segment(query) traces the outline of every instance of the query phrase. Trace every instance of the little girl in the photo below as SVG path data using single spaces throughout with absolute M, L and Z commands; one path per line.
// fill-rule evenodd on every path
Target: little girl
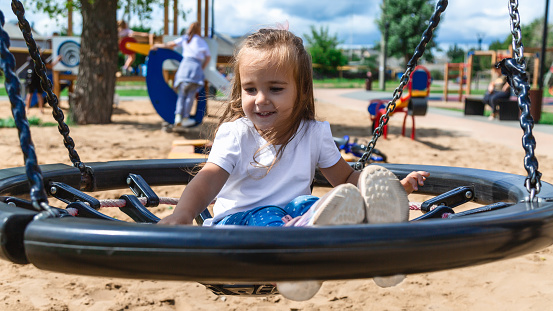
M 285 30 L 261 29 L 246 38 L 241 48 L 235 55 L 234 72 L 230 99 L 222 116 L 207 162 L 184 190 L 173 214 L 161 220 L 159 224 L 189 224 L 217 197 L 214 207 L 214 217 L 203 225 L 293 226 L 332 225 L 407 221 L 409 209 L 407 195 L 421 186 L 429 174 L 425 172 L 413 172 L 400 182 L 392 173 L 379 166 L 369 166 L 361 173 L 354 170 L 342 157 L 335 145 L 328 122 L 315 121 L 315 111 L 312 78 L 312 66 L 310 57 L 303 45 L 302 39 Z M 277 283 L 278 292 L 289 299 L 304 300 L 311 298 L 319 289 L 321 282 L 315 281 Z M 311 196 L 310 186 L 317 166 L 334 188 L 321 199 Z

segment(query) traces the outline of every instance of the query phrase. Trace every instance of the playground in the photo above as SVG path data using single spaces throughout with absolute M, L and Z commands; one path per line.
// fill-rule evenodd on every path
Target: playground
M 13 72 L 13 58 L 2 57 L 2 67 L 17 129 L 6 128 L 0 140 L 1 224 L 0 228 L 4 299 L 5 309 L 30 310 L 230 310 L 345 310 L 391 309 L 396 310 L 491 310 L 549 309 L 552 290 L 549 279 L 553 228 L 553 161 L 553 132 L 549 126 L 533 126 L 522 44 L 513 42 L 514 56 L 498 63 L 518 97 L 520 119 L 487 120 L 482 114 L 466 113 L 443 109 L 444 103 L 429 99 L 431 79 L 428 70 L 415 66 L 448 3 L 440 2 L 397 87 L 408 92 L 395 91 L 391 101 L 378 95 L 369 105 L 352 90 L 315 89 L 316 119 L 330 122 L 335 144 L 341 138 L 368 146 L 359 161 L 326 170 L 321 168 L 328 181 L 312 171 L 304 183 L 305 191 L 313 180 L 313 195 L 320 197 L 329 191 L 336 169 L 361 170 L 379 154 L 390 163 L 382 164 L 400 179 L 411 170 L 428 177 L 420 188 L 395 206 L 405 212 L 402 223 L 376 222 L 371 191 L 360 188 L 366 202 L 355 206 L 367 216 L 355 215 L 357 222 L 345 225 L 287 228 L 228 226 L 182 226 L 152 225 L 171 213 L 183 186 L 187 186 L 176 211 L 209 187 L 202 179 L 210 164 L 192 180 L 204 154 L 175 156 L 176 140 L 192 142 L 210 138 L 225 103 L 200 95 L 194 127 L 176 131 L 158 127 L 161 122 L 171 123 L 171 111 L 160 111 L 160 103 L 169 101 L 166 97 L 117 100 L 110 124 L 72 126 L 71 137 L 62 117 L 71 104 L 64 99 L 59 103 L 47 86 L 45 90 L 59 126 L 29 127 L 21 100 L 15 94 L 19 86 Z M 154 49 L 149 55 L 146 81 L 149 91 L 168 81 L 162 69 L 164 60 L 177 58 Z M 301 294 L 307 283 L 299 283 L 295 293 L 287 293 L 282 283 L 307 280 L 326 281 L 316 297 L 300 303 L 287 294 Z M 207 208 L 199 215 L 187 215 L 186 224 L 200 224 L 214 212 Z M 0 118 L 8 117 L 10 103 L 1 100 Z M 68 150 L 74 167 L 59 162 Z M 38 52 L 30 39 L 26 40 L 37 63 Z M 511 6 L 512 23 L 518 19 L 517 6 Z M 412 126 L 410 138 L 405 132 L 409 115 Z M 221 172 L 211 176 L 215 185 L 223 177 Z M 193 150 L 208 148 L 209 143 L 194 145 Z M 46 81 L 44 70 L 36 67 L 42 80 Z M 388 214 L 389 201 L 379 213 Z M 403 118 L 396 117 L 393 112 L 406 112 Z M 261 112 L 262 117 L 273 115 L 273 111 Z M 393 280 L 408 275 L 401 284 Z M 404 194 L 401 188 L 391 200 Z M 204 201 L 206 207 L 216 194 Z M 382 184 L 367 185 L 375 190 Z M 47 196 L 60 200 L 49 203 Z M 211 155 L 219 149 L 216 141 Z M 376 139 L 381 138 L 377 153 Z
M 524 256 L 473 267 L 438 272 L 411 275 L 400 285 L 387 289 L 377 287 L 372 280 L 328 281 L 314 298 L 305 302 L 293 302 L 278 296 L 253 298 L 249 297 L 216 296 L 200 284 L 192 282 L 152 281 L 89 277 L 56 273 L 40 270 L 30 265 L 21 266 L 2 260 L 0 266 L 3 272 L 2 287 L 5 294 L 2 299 L 3 308 L 17 310 L 225 310 L 380 310 L 384 308 L 391 310 L 544 310 L 550 308 L 553 289 L 549 275 L 553 274 L 553 249 L 550 247 Z M 523 152 L 518 139 L 493 140 L 489 133 L 503 133 L 507 136 L 520 137 L 520 129 L 516 121 L 487 122 L 485 118 L 466 121 L 460 112 L 456 118 L 433 108 L 443 103 L 430 100 L 427 116 L 417 116 L 417 140 L 401 136 L 402 115 L 390 118 L 388 138 L 379 140 L 379 149 L 387 155 L 390 163 L 422 164 L 431 162 L 436 165 L 480 168 L 524 175 L 522 164 Z M 78 149 L 88 160 L 103 161 L 167 158 L 174 139 L 208 137 L 221 103 L 210 100 L 204 124 L 185 133 L 165 133 L 159 127 L 161 119 L 148 100 L 128 100 L 122 99 L 113 116 L 113 124 L 77 126 L 71 128 Z M 330 121 L 334 136 L 350 135 L 363 141 L 368 140 L 370 123 L 366 100 L 353 99 L 353 94 L 363 90 L 316 89 L 318 118 Z M 56 127 L 31 128 L 40 163 L 55 163 L 67 156 Z M 17 145 L 16 129 L 3 129 L 0 138 L 0 168 L 23 166 L 21 151 L 13 146 Z M 537 151 L 545 182 L 552 182 L 553 164 L 550 148 L 553 144 L 553 135 L 536 131 Z M 182 186 L 155 187 L 158 196 L 179 197 Z M 98 199 L 117 198 L 129 190 L 103 192 Z M 0 119 L 10 115 L 9 102 L 3 99 L 0 103 Z M 160 216 L 173 212 L 165 206 L 154 208 L 153 212 Z M 329 188 L 316 188 L 314 193 L 321 195 Z M 411 195 L 410 200 L 420 202 L 423 198 Z M 413 157 L 409 150 L 418 150 Z M 39 114 L 35 108 L 30 115 Z M 416 217 L 421 212 L 412 212 Z

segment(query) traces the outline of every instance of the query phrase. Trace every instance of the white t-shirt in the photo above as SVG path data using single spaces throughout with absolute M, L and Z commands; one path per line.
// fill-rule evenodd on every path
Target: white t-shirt
M 204 39 L 197 35 L 194 35 L 189 43 L 187 42 L 188 38 L 188 35 L 185 35 L 178 38 L 173 41 L 176 45 L 181 47 L 183 52 L 182 56 L 185 58 L 190 57 L 197 59 L 203 62 L 207 56 L 211 56 L 208 44 Z
M 119 37 L 121 38 L 125 37 L 129 37 L 133 35 L 133 30 L 129 29 L 131 28 L 126 28 L 121 30 L 120 30 L 118 34 Z
M 314 177 L 316 167 L 327 168 L 336 164 L 340 160 L 341 155 L 334 142 L 328 122 L 310 121 L 302 122 L 295 136 L 286 147 L 281 157 L 267 174 L 267 169 L 256 164 L 253 158 L 256 151 L 267 143 L 265 139 L 259 135 L 253 124 L 246 118 L 242 118 L 235 121 L 222 124 L 219 128 L 207 161 L 215 164 L 222 168 L 230 174 L 229 178 L 218 195 L 214 208 L 214 216 L 213 221 L 217 221 L 228 215 L 261 206 L 272 205 L 283 207 L 298 196 L 311 194 L 310 187 Z M 262 150 L 258 155 L 258 162 L 264 165 L 270 165 L 276 154 L 276 149 L 271 145 Z M 211 224 L 207 222 L 203 225 Z

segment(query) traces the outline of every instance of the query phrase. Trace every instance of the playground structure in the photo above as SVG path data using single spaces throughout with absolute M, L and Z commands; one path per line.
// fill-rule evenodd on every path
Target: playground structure
M 77 79 L 80 60 L 80 37 L 73 35 L 72 14 L 71 7 L 69 7 L 68 18 L 68 36 L 55 36 L 48 42 L 53 48 L 45 50 L 43 54 L 53 56 L 62 55 L 62 61 L 54 66 L 51 77 L 53 88 L 53 93 L 59 98 L 63 88 L 68 87 L 69 92 L 73 92 L 74 83 Z M 226 55 L 219 56 L 217 52 L 217 41 L 210 37 L 209 28 L 209 0 L 202 1 L 197 0 L 198 12 L 197 19 L 204 28 L 204 36 L 210 48 L 212 59 L 205 70 L 206 82 L 206 88 L 208 83 L 217 89 L 226 92 L 230 82 L 218 72 L 217 67 L 218 63 L 225 65 L 230 61 L 230 56 Z M 124 54 L 140 53 L 147 56 L 153 43 L 169 41 L 177 37 L 179 12 L 178 5 L 179 0 L 173 0 L 173 36 L 169 36 L 169 0 L 164 3 L 164 36 L 156 36 L 152 34 L 146 37 L 127 37 L 122 39 L 119 44 L 120 51 Z M 155 95 L 155 99 L 151 103 L 158 106 L 155 111 L 165 111 L 167 105 L 174 108 L 175 104 L 169 104 L 165 102 L 176 100 L 176 94 L 161 98 Z M 125 81 L 147 81 L 145 75 L 117 75 L 116 80 L 120 82 Z M 177 65 L 164 66 L 164 74 L 165 82 L 172 83 L 170 76 L 176 71 Z M 201 89 L 196 111 L 205 112 L 205 90 Z M 27 49 L 9 48 L 18 53 L 24 52 L 28 53 Z M 172 116 L 170 121 L 164 112 L 162 117 L 165 122 L 173 123 Z M 165 88 L 167 94 L 174 93 L 172 86 Z M 197 124 L 202 123 L 198 113 L 196 117 Z M 149 95 L 157 92 L 153 89 L 149 89 Z M 36 96 L 33 96 L 32 107 L 36 102 Z M 150 81 L 153 88 L 159 85 Z
M 404 91 L 401 97 L 397 100 L 395 110 L 388 115 L 390 116 L 394 114 L 392 113 L 401 112 L 405 113 L 402 128 L 402 136 L 405 136 L 406 123 L 408 116 L 411 116 L 412 124 L 410 139 L 415 140 L 415 116 L 422 116 L 426 114 L 428 105 L 428 96 L 430 92 L 431 78 L 430 72 L 423 65 L 417 65 L 410 76 L 408 84 L 404 87 Z M 375 131 L 382 116 L 386 114 L 386 105 L 388 101 L 379 99 L 371 100 L 368 109 L 372 123 L 372 131 Z M 384 138 L 387 138 L 387 123 L 382 129 Z
M 0 193 L 4 196 L 0 205 L 0 236 L 3 242 L 0 249 L 0 257 L 18 264 L 33 264 L 38 268 L 52 271 L 100 276 L 211 282 L 207 287 L 221 294 L 260 295 L 275 293 L 271 285 L 258 285 L 268 281 L 287 281 L 353 279 L 437 271 L 487 263 L 528 253 L 551 245 L 553 233 L 553 185 L 540 181 L 537 162 L 533 154 L 535 143 L 533 139 L 525 72 L 514 58 L 502 63 L 510 78 L 524 83 L 515 87 L 522 111 L 520 122 L 524 131 L 528 177 L 498 172 L 462 168 L 406 165 L 387 165 L 400 179 L 415 169 L 427 171 L 432 175 L 420 193 L 436 196 L 424 202 L 421 207 L 425 214 L 409 223 L 323 227 L 317 228 L 287 228 L 243 227 L 211 228 L 187 226 L 151 226 L 159 219 L 145 207 L 157 206 L 162 200 L 149 187 L 185 183 L 192 178 L 189 170 L 202 162 L 191 159 L 177 160 L 141 160 L 83 164 L 72 146 L 66 143 L 73 166 L 61 164 L 38 165 L 22 106 L 15 93 L 18 81 L 13 81 L 9 91 L 18 128 L 22 150 L 26 150 L 26 167 L 5 169 L 0 174 Z M 91 192 L 123 188 L 128 186 L 134 194 L 121 197 L 125 204 L 120 209 L 140 224 L 123 222 L 98 212 L 103 203 L 83 191 Z M 378 129 L 385 125 L 403 90 L 416 64 L 447 5 L 447 1 L 439 1 L 423 38 L 416 50 L 400 83 L 398 99 L 395 95 L 379 122 Z M 485 206 L 455 214 L 452 208 L 472 200 Z M 46 196 L 52 196 L 67 204 L 66 209 L 51 207 Z M 379 135 L 377 130 L 362 157 L 371 153 Z M 11 82 L 13 68 L 2 61 L 3 70 Z M 55 112 L 59 108 L 48 90 L 50 103 Z M 60 132 L 67 127 L 61 116 Z M 72 142 L 68 130 L 61 134 Z M 364 167 L 365 162 L 357 162 L 354 168 Z M 249 282 L 258 283 L 253 286 L 241 285 Z M 206 214 L 202 214 L 197 221 L 201 223 Z M 318 176 L 317 183 L 327 182 Z
M 443 93 L 444 101 L 448 101 L 449 87 L 449 82 L 451 79 L 455 79 L 459 82 L 458 97 L 458 101 L 463 101 L 463 96 L 467 96 L 471 94 L 471 88 L 473 80 L 474 58 L 480 56 L 488 56 L 491 58 L 490 67 L 490 72 L 495 64 L 505 58 L 509 58 L 512 54 L 507 51 L 472 51 L 467 54 L 467 63 L 446 63 L 444 66 L 444 86 Z M 540 63 L 540 57 L 530 51 L 537 51 L 537 49 L 525 48 L 526 53 L 523 53 L 525 57 L 533 59 L 532 82 L 532 88 L 537 88 L 538 84 L 538 75 Z

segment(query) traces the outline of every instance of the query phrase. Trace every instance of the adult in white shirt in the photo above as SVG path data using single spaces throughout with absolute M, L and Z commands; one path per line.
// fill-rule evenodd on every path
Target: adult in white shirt
M 189 27 L 186 34 L 172 41 L 166 43 L 153 45 L 153 49 L 162 48 L 174 48 L 177 46 L 182 46 L 183 59 L 180 64 L 175 75 L 174 81 L 174 85 L 178 91 L 178 96 L 176 108 L 174 126 L 180 126 L 187 127 L 195 125 L 195 120 L 190 118 L 190 113 L 195 99 L 196 93 L 200 87 L 204 85 L 205 76 L 203 71 L 209 62 L 211 58 L 210 50 L 205 40 L 200 36 L 201 32 L 201 27 L 198 22 L 194 22 Z

